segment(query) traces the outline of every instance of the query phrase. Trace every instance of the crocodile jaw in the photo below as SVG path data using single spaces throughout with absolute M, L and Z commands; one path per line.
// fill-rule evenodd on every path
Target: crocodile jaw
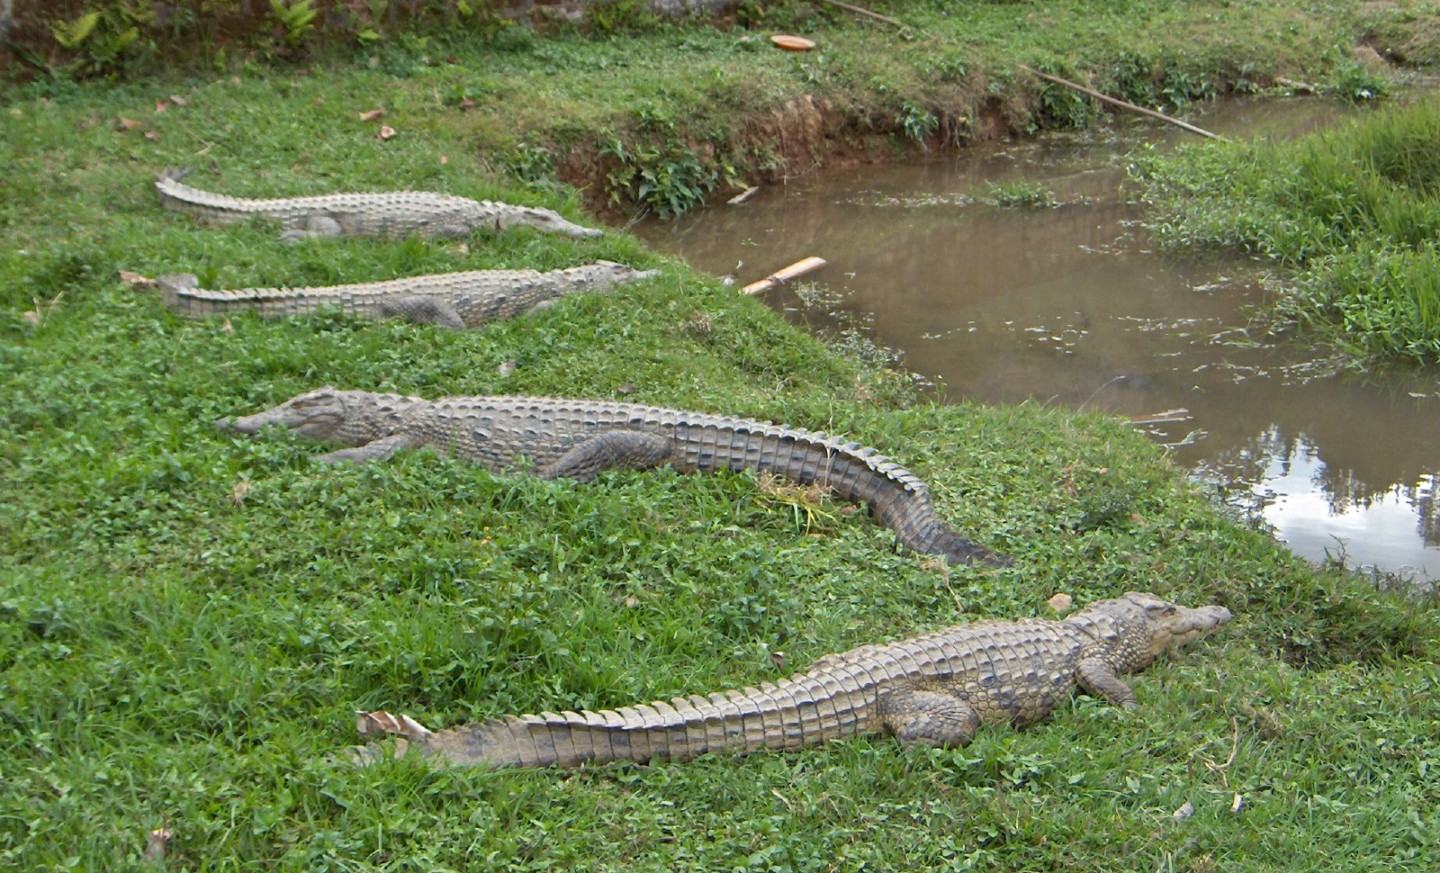
M 268 425 L 279 425 L 313 439 L 322 441 L 335 439 L 347 416 L 343 393 L 332 387 L 327 386 L 298 396 L 276 407 L 248 416 L 221 418 L 214 423 L 220 430 L 252 435 Z
M 527 226 L 543 231 L 584 238 L 598 237 L 603 235 L 603 231 L 574 224 L 550 209 L 538 207 L 525 207 L 509 206 L 501 217 L 499 222 L 504 229 L 513 226 Z
M 1122 599 L 1142 608 L 1149 630 L 1152 658 L 1177 649 L 1212 633 L 1230 621 L 1233 614 L 1223 606 L 1214 605 L 1192 608 L 1170 603 L 1150 594 L 1129 592 Z

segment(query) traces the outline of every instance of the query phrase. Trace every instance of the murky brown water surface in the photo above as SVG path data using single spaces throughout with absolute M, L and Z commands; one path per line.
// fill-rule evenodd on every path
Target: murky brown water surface
M 819 332 L 864 324 L 875 343 L 903 351 L 903 366 L 936 382 L 936 396 L 996 402 L 1058 403 L 1142 419 L 1183 407 L 1189 418 L 1143 426 L 1197 476 L 1225 487 L 1231 501 L 1260 514 L 1295 552 L 1315 560 L 1343 555 L 1347 563 L 1434 581 L 1440 573 L 1440 375 L 1430 374 L 1337 374 L 1316 351 L 1245 334 L 1243 306 L 1259 300 L 1259 264 L 1238 259 L 1187 261 L 1153 252 L 1134 223 L 1140 213 L 1117 196 L 1123 156 L 1145 141 L 1173 142 L 1190 135 L 1139 125 L 1115 131 L 990 148 L 921 164 L 819 172 L 761 192 L 741 207 L 718 206 L 673 222 L 649 222 L 636 229 L 655 247 L 684 255 L 695 267 L 749 283 L 804 256 L 819 255 L 830 263 L 797 286 L 772 291 L 766 300 Z M 1224 104 L 1197 119 L 1203 127 L 1235 136 L 1285 136 L 1335 120 L 1345 110 L 1315 101 Z M 1065 205 L 1041 210 L 986 206 L 987 182 L 1043 184 Z

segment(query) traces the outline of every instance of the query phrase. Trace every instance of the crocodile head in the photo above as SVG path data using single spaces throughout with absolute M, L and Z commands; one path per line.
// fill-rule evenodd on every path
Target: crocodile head
M 273 408 L 248 416 L 220 418 L 215 424 L 221 430 L 253 435 L 268 425 L 279 425 L 298 432 L 313 439 L 325 441 L 335 440 L 348 417 L 347 394 L 353 394 L 328 386 L 297 396 Z
M 654 277 L 660 274 L 659 269 L 639 270 L 628 265 L 601 259 L 596 261 L 587 268 L 579 268 L 590 272 L 589 281 L 601 284 L 615 282 L 637 281 Z
M 603 231 L 574 224 L 552 210 L 540 207 L 506 206 L 497 222 L 502 230 L 517 226 L 528 226 L 544 232 L 557 233 L 574 237 L 597 237 L 602 235 Z
M 1087 628 L 1107 649 L 1117 670 L 1123 672 L 1139 670 L 1150 665 L 1160 656 L 1209 634 L 1228 622 L 1233 615 L 1223 606 L 1213 605 L 1193 608 L 1177 605 L 1150 593 L 1129 592 L 1119 598 L 1096 602 L 1066 619 Z

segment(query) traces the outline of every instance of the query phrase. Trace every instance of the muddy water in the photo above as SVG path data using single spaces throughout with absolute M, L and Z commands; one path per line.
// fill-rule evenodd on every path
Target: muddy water
M 718 206 L 678 221 L 645 223 L 637 231 L 658 248 L 682 254 L 696 267 L 748 283 L 806 255 L 824 256 L 830 264 L 797 285 L 770 292 L 767 302 L 823 334 L 861 323 L 875 343 L 902 351 L 904 367 L 934 382 L 936 397 L 1001 403 L 1034 402 L 1108 411 L 1132 419 L 1174 418 L 1141 426 L 1173 451 L 1173 458 L 1250 513 L 1259 514 L 1294 551 L 1313 560 L 1335 559 L 1424 581 L 1440 576 L 1440 378 L 1435 374 L 1343 374 L 1315 351 L 1246 332 L 1244 307 L 1261 299 L 1260 264 L 1237 259 L 1188 261 L 1154 253 L 1135 222 L 1139 212 L 1118 197 L 1124 155 L 1145 141 L 1171 142 L 1188 135 L 1147 126 L 1001 147 L 915 165 L 819 172 L 761 192 L 741 207 Z M 1196 122 L 1227 135 L 1287 136 L 1333 119 L 1342 110 L 1316 102 L 1228 104 Z M 1026 210 L 984 204 L 988 183 L 1043 184 L 1063 206 Z

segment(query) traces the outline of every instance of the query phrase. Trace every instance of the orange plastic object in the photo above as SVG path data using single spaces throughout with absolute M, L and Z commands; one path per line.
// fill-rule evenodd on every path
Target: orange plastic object
M 797 36 L 780 34 L 772 35 L 771 40 L 776 46 L 789 51 L 809 51 L 815 47 L 815 42 L 809 39 Z

